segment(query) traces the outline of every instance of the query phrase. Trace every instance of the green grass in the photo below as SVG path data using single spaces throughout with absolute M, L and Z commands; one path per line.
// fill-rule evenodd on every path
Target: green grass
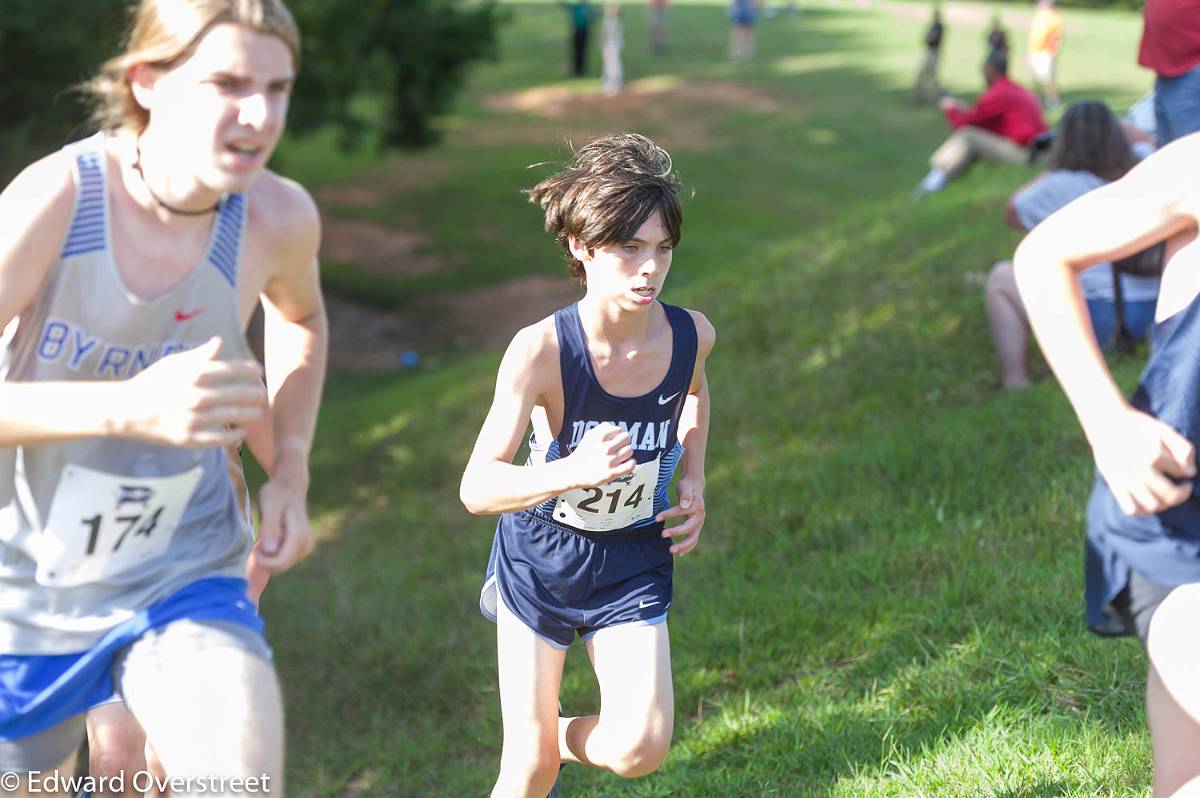
M 672 755 L 657 774 L 633 782 L 572 766 L 563 773 L 565 792 L 574 796 L 1084 796 L 1147 795 L 1151 764 L 1142 710 L 1143 658 L 1135 642 L 1098 640 L 1083 631 L 1081 523 L 1090 474 L 1088 453 L 1065 401 L 1051 379 L 1018 396 L 998 392 L 977 277 L 1019 240 L 1001 221 L 1007 193 L 1031 175 L 1021 168 L 980 166 L 944 192 L 915 205 L 906 198 L 946 129 L 937 112 L 908 103 L 923 19 L 855 5 L 806 5 L 801 16 L 762 21 L 757 60 L 733 65 L 723 58 L 727 25 L 722 4 L 672 4 L 670 55 L 648 56 L 641 5 L 626 7 L 626 73 L 695 83 L 736 82 L 775 100 L 775 111 L 666 98 L 667 116 L 646 111 L 645 129 L 671 150 L 688 187 L 683 243 L 677 253 L 666 299 L 705 310 L 718 329 L 719 343 L 709 367 L 714 409 L 708 471 L 708 520 L 698 552 L 678 562 L 671 626 L 678 718 Z M 457 502 L 457 482 L 491 394 L 498 352 L 444 355 L 434 367 L 394 375 L 330 377 L 313 460 L 312 505 L 321 540 L 314 557 L 270 587 L 264 607 L 289 705 L 289 780 L 298 795 L 459 796 L 486 794 L 496 771 L 500 738 L 493 627 L 479 616 L 475 603 L 495 521 L 470 517 Z M 379 205 L 338 211 L 429 233 L 448 265 L 436 274 L 380 287 L 397 306 L 420 306 L 422 297 L 562 268 L 536 213 L 517 191 L 537 180 L 527 164 L 563 157 L 563 141 L 605 124 L 591 111 L 562 119 L 487 110 L 486 97 L 564 81 L 565 19 L 553 4 L 515 4 L 499 62 L 479 68 L 436 150 L 379 161 L 330 153 L 328 141 L 290 143 L 283 154 L 294 174 L 318 185 L 437 165 L 435 180 L 400 182 Z M 1070 11 L 1061 82 L 1067 100 L 1098 96 L 1122 107 L 1147 89 L 1149 77 L 1132 65 L 1139 24 L 1134 14 Z M 951 26 L 943 75 L 955 90 L 977 92 L 982 30 Z M 596 709 L 595 681 L 580 651 L 570 653 L 562 698 L 571 713 Z M 1129 357 L 1114 365 L 1124 384 L 1135 380 L 1138 362 Z

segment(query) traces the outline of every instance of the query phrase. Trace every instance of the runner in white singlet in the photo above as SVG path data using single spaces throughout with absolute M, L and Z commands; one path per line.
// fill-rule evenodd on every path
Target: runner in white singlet
M 87 709 L 118 694 L 141 725 L 169 776 L 244 780 L 230 794 L 261 790 L 264 777 L 272 795 L 283 795 L 282 707 L 275 672 L 245 580 L 248 557 L 272 574 L 289 569 L 313 548 L 305 509 L 309 453 L 324 372 L 327 328 L 317 273 L 318 216 L 307 191 L 264 168 L 281 134 L 299 59 L 299 32 L 281 0 L 141 0 L 125 52 L 107 64 L 94 84 L 102 132 L 31 164 L 0 197 L 0 519 L 0 771 L 70 773 Z M 225 446 L 243 440 L 269 409 L 274 451 L 260 495 L 261 537 L 254 545 L 228 469 Z M 260 297 L 266 311 L 266 374 L 253 359 L 242 334 Z M 194 788 L 175 789 L 175 797 L 211 789 L 199 778 Z M 30 779 L 25 792 L 47 793 Z

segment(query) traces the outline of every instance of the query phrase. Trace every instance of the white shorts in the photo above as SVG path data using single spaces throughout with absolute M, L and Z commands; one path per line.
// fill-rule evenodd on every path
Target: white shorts
M 1036 82 L 1043 84 L 1053 82 L 1055 71 L 1056 54 L 1044 52 L 1029 53 L 1029 63 L 1032 74 Z

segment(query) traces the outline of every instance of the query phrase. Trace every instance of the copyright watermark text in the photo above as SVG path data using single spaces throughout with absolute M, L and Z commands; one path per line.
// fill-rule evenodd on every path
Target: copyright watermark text
M 0 792 L 14 792 L 23 788 L 30 794 L 63 794 L 76 795 L 83 791 L 92 794 L 114 793 L 123 795 L 127 788 L 139 793 L 146 793 L 153 789 L 160 794 L 226 795 L 233 794 L 271 794 L 271 777 L 265 774 L 254 776 L 191 776 L 159 777 L 148 771 L 142 771 L 99 777 L 83 775 L 63 776 L 56 771 L 0 772 Z

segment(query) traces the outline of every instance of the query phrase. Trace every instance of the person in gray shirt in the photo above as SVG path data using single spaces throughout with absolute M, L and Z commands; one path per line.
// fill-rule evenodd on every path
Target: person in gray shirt
M 1090 101 L 1073 104 L 1062 117 L 1047 171 L 1013 193 L 1005 218 L 1018 229 L 1031 230 L 1069 202 L 1124 175 L 1137 161 L 1120 123 L 1104 103 Z M 987 280 L 984 300 L 1004 388 L 1024 388 L 1030 383 L 1026 359 L 1030 331 L 1027 317 L 1016 284 L 1011 260 L 997 262 Z M 1097 341 L 1104 350 L 1115 345 L 1118 326 L 1112 265 L 1103 261 L 1081 272 L 1079 277 Z M 1159 286 L 1158 277 L 1121 275 L 1124 318 L 1127 329 L 1137 338 L 1145 337 L 1152 322 Z

